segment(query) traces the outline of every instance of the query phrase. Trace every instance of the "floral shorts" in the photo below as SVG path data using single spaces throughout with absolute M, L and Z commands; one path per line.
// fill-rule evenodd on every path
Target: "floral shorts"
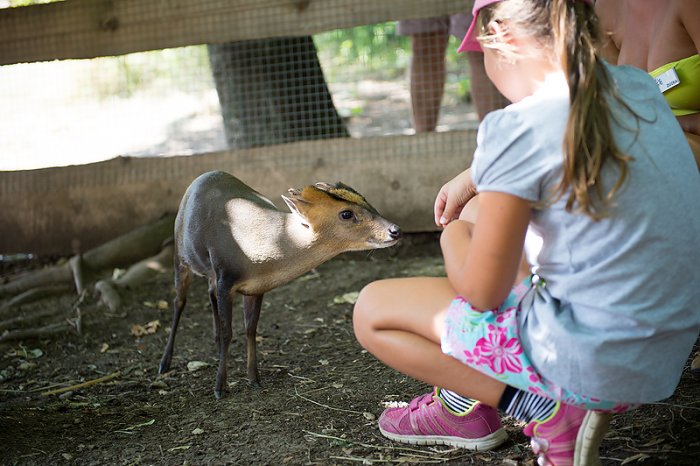
M 445 329 L 441 337 L 442 351 L 474 369 L 515 388 L 528 391 L 567 404 L 587 409 L 617 412 L 623 412 L 635 406 L 607 401 L 572 392 L 547 380 L 538 372 L 522 349 L 519 338 L 518 314 L 520 310 L 519 303 L 526 293 L 532 286 L 532 280 L 528 278 L 513 288 L 504 303 L 496 309 L 482 312 L 475 309 L 463 298 L 458 297 L 453 300 L 446 316 Z

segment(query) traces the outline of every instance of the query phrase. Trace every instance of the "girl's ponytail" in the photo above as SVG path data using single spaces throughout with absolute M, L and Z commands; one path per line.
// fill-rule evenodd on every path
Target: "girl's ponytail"
M 555 193 L 561 198 L 570 190 L 566 203 L 567 211 L 578 210 L 597 220 L 606 215 L 605 209 L 624 182 L 628 172 L 628 163 L 632 158 L 619 150 L 615 143 L 612 128 L 612 117 L 607 97 L 615 93 L 610 77 L 598 54 L 599 33 L 596 15 L 592 11 L 592 4 L 579 0 L 550 0 L 550 18 L 554 43 L 566 74 L 570 90 L 570 110 L 564 140 L 564 154 L 563 177 Z M 618 180 L 608 193 L 604 193 L 600 179 L 603 166 L 608 162 L 615 164 L 619 173 Z

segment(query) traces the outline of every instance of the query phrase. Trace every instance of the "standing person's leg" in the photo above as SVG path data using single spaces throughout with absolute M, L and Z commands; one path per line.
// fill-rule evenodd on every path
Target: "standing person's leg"
M 446 75 L 445 52 L 449 37 L 447 31 L 416 34 L 412 36 L 412 54 L 410 70 L 410 87 L 413 123 L 416 132 L 427 132 L 434 131 L 438 122 Z
M 449 37 L 450 21 L 448 16 L 422 19 L 404 20 L 398 22 L 397 29 L 398 34 L 411 37 L 412 54 L 410 64 L 410 81 L 409 85 L 411 100 L 413 127 L 416 132 L 433 132 L 438 122 L 446 75 L 445 52 Z

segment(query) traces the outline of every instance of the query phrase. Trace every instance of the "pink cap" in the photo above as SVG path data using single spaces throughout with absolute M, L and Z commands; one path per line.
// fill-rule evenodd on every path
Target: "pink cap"
M 472 14 L 472 20 L 467 32 L 462 42 L 456 51 L 460 53 L 467 51 L 481 51 L 480 45 L 476 39 L 475 28 L 476 26 L 477 16 L 480 9 L 491 4 L 503 1 L 501 0 L 475 0 L 473 5 Z M 580 0 L 589 4 L 593 5 L 593 0 Z
M 457 50 L 458 54 L 467 51 L 481 51 L 481 47 L 476 39 L 475 31 L 478 12 L 480 9 L 488 5 L 498 2 L 502 0 L 475 0 L 472 9 L 472 20 L 465 36 Z

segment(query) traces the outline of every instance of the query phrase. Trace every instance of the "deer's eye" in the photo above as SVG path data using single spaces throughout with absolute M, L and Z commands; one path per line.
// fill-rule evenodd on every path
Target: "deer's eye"
M 342 220 L 349 220 L 353 218 L 354 216 L 353 212 L 350 210 L 344 210 L 339 213 L 339 218 Z

